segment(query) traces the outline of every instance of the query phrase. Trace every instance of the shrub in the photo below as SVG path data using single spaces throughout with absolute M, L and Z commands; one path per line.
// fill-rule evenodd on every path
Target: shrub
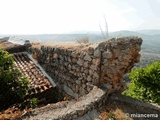
M 31 98 L 33 99 L 29 99 L 29 103 L 30 105 L 29 106 L 34 109 L 35 108 L 37 107 L 38 102 L 37 98 Z
M 137 99 L 142 100 L 147 102 L 156 103 L 160 105 L 160 62 L 158 61 L 156 62 L 154 62 L 146 67 L 147 68 L 138 68 L 132 71 L 129 75 L 129 76 L 132 80 L 127 90 L 126 90 L 121 94 L 124 94 L 128 96 L 130 96 Z
M 24 99 L 26 93 L 28 89 L 29 79 L 23 76 L 21 72 L 16 68 L 15 69 L 13 55 L 8 53 L 9 52 L 5 51 L 0 48 L 0 110 L 4 109 L 10 106 L 11 104 L 16 103 Z
M 89 38 L 87 37 L 83 37 L 85 38 L 82 38 L 78 40 L 77 41 L 76 39 L 77 43 L 82 44 L 80 43 L 85 43 L 85 44 L 89 43 Z

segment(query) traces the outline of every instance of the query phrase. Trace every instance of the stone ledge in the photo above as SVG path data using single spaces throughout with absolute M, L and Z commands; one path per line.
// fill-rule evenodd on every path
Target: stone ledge
M 97 110 L 93 109 L 94 110 L 89 111 L 85 114 L 82 116 L 75 119 L 72 120 L 100 120 L 99 115 L 100 117 L 100 115 Z
M 33 119 L 47 119 L 62 120 L 66 120 L 75 119 L 84 115 L 88 112 L 100 107 L 104 104 L 107 98 L 108 94 L 108 90 L 106 88 L 104 89 L 99 88 L 95 86 L 94 86 L 92 90 L 86 95 L 83 96 L 76 100 L 60 102 L 55 104 L 48 105 L 44 107 L 35 109 L 29 113 L 26 113 L 23 117 L 22 115 L 21 119 L 26 119 L 28 118 L 32 120 Z M 92 111 L 95 112 L 94 110 Z

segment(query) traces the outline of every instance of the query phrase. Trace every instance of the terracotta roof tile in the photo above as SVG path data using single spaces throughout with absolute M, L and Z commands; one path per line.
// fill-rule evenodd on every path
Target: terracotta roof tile
M 23 52 L 24 53 L 15 53 L 14 55 L 15 65 L 23 74 L 24 75 L 30 79 L 30 83 L 29 86 L 30 90 L 28 91 L 27 96 L 36 94 L 41 93 L 49 89 L 53 88 L 53 87 L 49 80 L 37 66 L 36 63 L 35 63 L 29 58 L 28 54 Z

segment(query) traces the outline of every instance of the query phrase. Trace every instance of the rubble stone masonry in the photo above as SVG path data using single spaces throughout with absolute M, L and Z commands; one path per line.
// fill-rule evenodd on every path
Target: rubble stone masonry
M 50 75 L 56 84 L 58 86 L 64 90 L 68 94 L 74 97 L 74 98 L 78 98 L 89 93 L 93 89 L 93 85 L 98 86 L 105 86 L 111 92 L 120 91 L 123 85 L 123 81 L 122 78 L 124 74 L 129 72 L 134 65 L 134 63 L 138 62 L 140 57 L 139 51 L 141 50 L 142 38 L 135 36 L 129 36 L 127 37 L 119 37 L 115 38 L 115 37 L 97 44 L 93 47 L 91 45 L 87 47 L 87 50 L 83 50 L 83 47 L 81 50 L 73 49 L 67 49 L 60 47 L 52 46 L 54 47 L 41 46 L 41 49 L 32 47 L 34 46 L 29 47 L 27 51 L 31 54 L 36 55 L 36 57 L 41 66 L 45 68 L 46 72 Z

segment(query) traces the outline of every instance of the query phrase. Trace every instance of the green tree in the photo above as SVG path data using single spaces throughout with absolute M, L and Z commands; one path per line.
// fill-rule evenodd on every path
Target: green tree
M 149 65 L 145 68 L 138 68 L 132 71 L 129 75 L 129 76 L 131 79 L 132 80 L 127 90 L 126 90 L 121 94 L 124 94 L 131 97 L 148 102 L 155 103 L 159 104 L 160 106 L 160 61 L 156 61 Z
M 9 52 L 2 50 L 0 47 L 0 110 L 4 109 L 10 106 L 11 104 L 16 103 L 24 99 L 26 93 L 28 89 L 29 79 L 23 76 L 21 72 L 14 66 L 14 60 L 13 55 L 8 53 Z

